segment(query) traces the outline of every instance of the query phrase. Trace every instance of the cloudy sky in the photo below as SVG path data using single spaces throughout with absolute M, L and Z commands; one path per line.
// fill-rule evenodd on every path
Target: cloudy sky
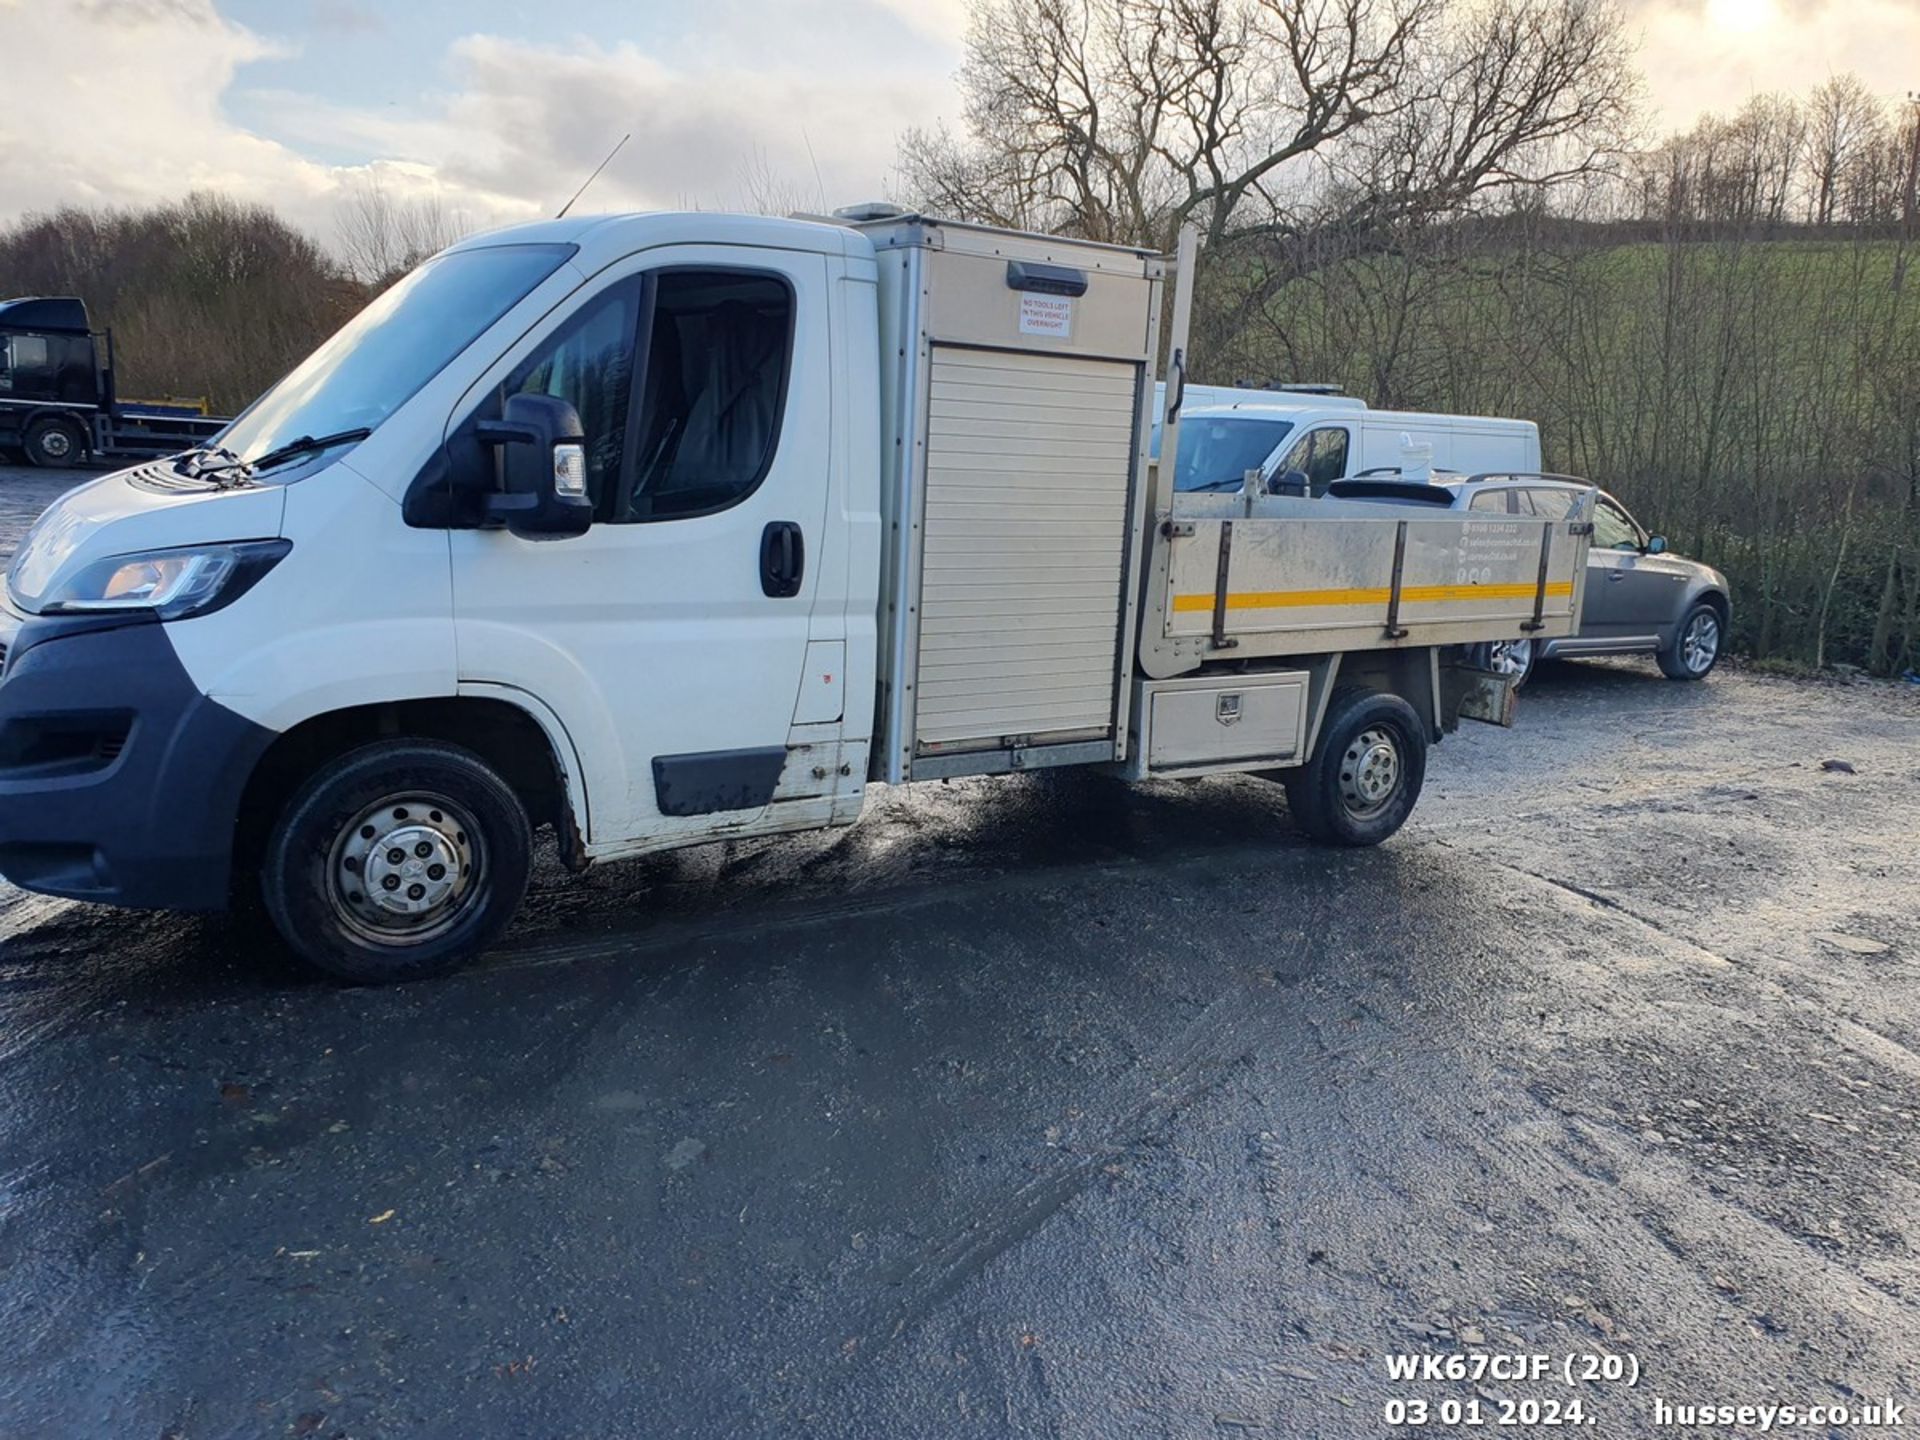
M 471 225 L 551 213 L 624 131 L 634 134 L 582 208 L 739 204 L 774 181 L 780 201 L 826 206 L 886 193 L 898 133 L 955 116 L 963 0 L 301 0 L 1 0 L 0 221 L 63 203 L 141 203 L 209 187 L 268 202 L 324 239 L 336 220 L 342 188 L 373 172 L 394 192 L 431 191 Z M 1686 125 L 1704 108 L 1730 108 L 1758 89 L 1802 91 L 1832 72 L 1851 69 L 1889 96 L 1920 86 L 1920 0 L 1626 0 L 1657 124 Z

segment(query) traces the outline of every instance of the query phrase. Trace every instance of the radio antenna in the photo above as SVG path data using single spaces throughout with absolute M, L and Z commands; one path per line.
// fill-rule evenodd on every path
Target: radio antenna
M 555 219 L 563 219 L 572 207 L 631 137 L 630 131 L 619 140 L 556 215 Z

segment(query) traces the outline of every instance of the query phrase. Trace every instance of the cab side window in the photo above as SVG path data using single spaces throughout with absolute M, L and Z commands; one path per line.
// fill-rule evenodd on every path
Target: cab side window
M 1622 508 L 1609 498 L 1603 496 L 1598 499 L 1594 517 L 1594 534 L 1592 543 L 1595 548 L 1613 548 L 1637 551 L 1641 549 L 1641 537 L 1638 527 Z
M 45 336 L 19 334 L 7 337 L 4 343 L 6 348 L 5 363 L 0 368 L 8 377 L 6 388 L 37 396 L 50 393 L 53 379 L 48 342 Z
M 1349 439 L 1347 430 L 1337 427 L 1319 427 L 1302 436 L 1289 451 L 1281 463 L 1278 473 L 1282 475 L 1297 470 L 1307 474 L 1311 496 L 1322 496 L 1333 481 L 1343 478 L 1346 471 Z
M 611 518 L 611 503 L 620 490 L 632 387 L 633 339 L 637 324 L 641 288 L 638 279 L 616 284 L 584 304 L 561 328 L 513 371 L 502 388 L 501 401 L 514 394 L 539 394 L 565 400 L 578 412 L 586 439 L 588 492 L 594 503 L 596 520 Z
M 709 513 L 739 503 L 757 487 L 772 464 L 781 424 L 793 343 L 794 298 L 785 280 L 762 272 L 705 269 L 665 271 L 656 276 L 636 430 L 631 482 L 609 518 L 626 521 L 668 520 Z

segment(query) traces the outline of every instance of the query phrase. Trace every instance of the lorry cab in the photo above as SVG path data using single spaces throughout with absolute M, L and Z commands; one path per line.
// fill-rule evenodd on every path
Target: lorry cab
M 23 297 L 0 302 L 0 450 L 17 449 L 35 466 L 66 468 L 92 458 L 130 458 L 167 454 L 203 442 L 227 423 L 210 416 L 206 400 L 125 401 L 118 395 L 112 332 L 93 330 L 84 302 L 74 297 Z

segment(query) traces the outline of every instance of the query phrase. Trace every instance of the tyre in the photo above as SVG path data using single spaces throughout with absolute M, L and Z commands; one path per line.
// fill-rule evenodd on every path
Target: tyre
M 1381 843 L 1398 830 L 1412 810 L 1423 785 L 1427 745 L 1426 729 L 1410 704 L 1396 695 L 1360 689 L 1341 689 L 1333 694 L 1313 758 L 1285 782 L 1292 814 L 1302 830 L 1319 842 L 1347 846 L 1369 846 Z
M 500 935 L 525 894 L 531 867 L 531 827 L 525 807 L 512 789 L 474 753 L 440 742 L 398 740 L 370 744 L 331 761 L 298 791 L 273 824 L 260 876 L 264 901 L 280 937 L 305 962 L 337 980 L 368 984 L 406 981 L 451 972 L 481 952 Z
M 1535 643 L 1531 639 L 1516 639 L 1490 642 L 1474 647 L 1473 659 L 1477 667 L 1510 676 L 1516 690 L 1527 682 L 1535 666 L 1537 653 Z
M 80 427 L 67 419 L 48 418 L 34 422 L 24 435 L 24 451 L 29 461 L 36 466 L 51 468 L 68 468 L 82 462 L 86 453 L 86 438 Z
M 1700 681 L 1713 669 L 1724 643 L 1724 626 L 1719 609 L 1709 602 L 1703 601 L 1694 605 L 1683 618 L 1675 633 L 1675 641 L 1671 647 L 1658 653 L 1657 658 L 1660 668 L 1668 678 L 1683 681 Z

